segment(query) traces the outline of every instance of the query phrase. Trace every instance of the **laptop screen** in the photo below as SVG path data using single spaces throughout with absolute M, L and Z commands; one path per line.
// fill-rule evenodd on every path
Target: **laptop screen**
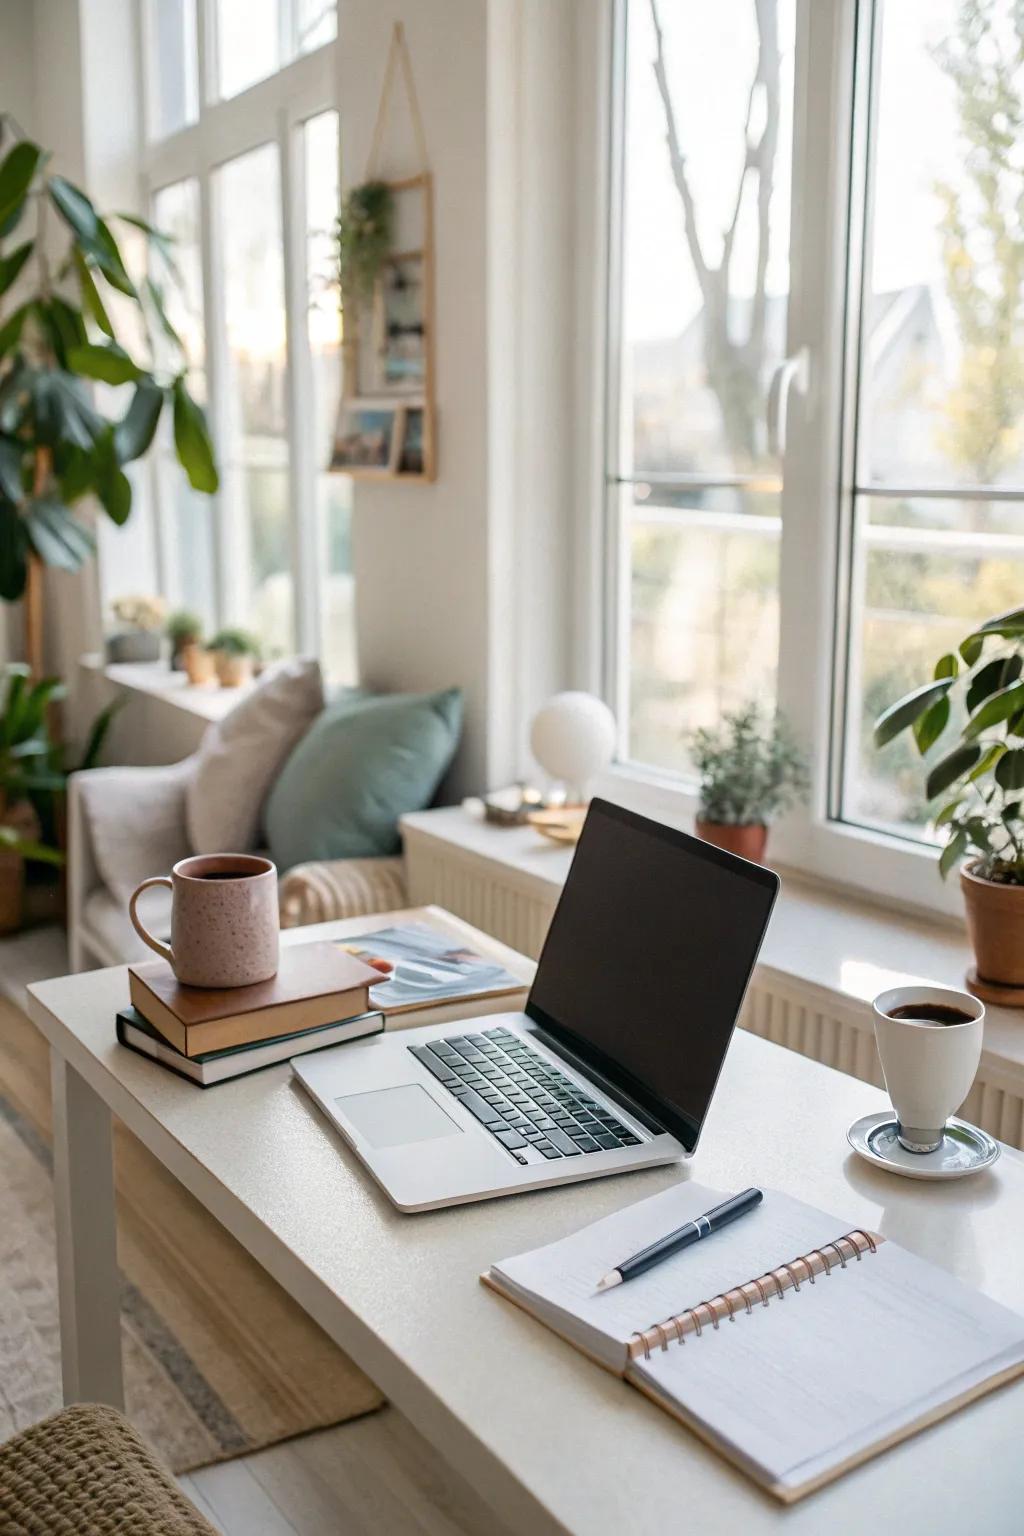
M 601 800 L 593 801 L 544 946 L 526 1010 L 532 1019 L 653 1116 L 691 1151 L 695 1148 L 780 883 L 775 873 L 737 858 L 695 838 Z

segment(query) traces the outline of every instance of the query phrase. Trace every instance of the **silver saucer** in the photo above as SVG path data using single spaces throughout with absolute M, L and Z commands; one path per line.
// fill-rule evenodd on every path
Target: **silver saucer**
M 947 1122 L 941 1146 L 931 1153 L 917 1154 L 906 1151 L 897 1140 L 897 1121 L 892 1109 L 862 1117 L 848 1129 L 847 1138 L 851 1147 L 868 1162 L 897 1174 L 924 1180 L 948 1180 L 967 1176 L 991 1166 L 1001 1154 L 999 1144 L 984 1131 L 960 1119 L 952 1118 Z

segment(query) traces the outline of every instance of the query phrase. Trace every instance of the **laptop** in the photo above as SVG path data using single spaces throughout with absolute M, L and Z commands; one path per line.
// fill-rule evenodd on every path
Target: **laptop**
M 591 803 L 569 874 L 551 922 L 525 1010 L 377 1035 L 292 1060 L 295 1075 L 401 1211 L 415 1212 L 664 1164 L 693 1155 L 697 1145 L 779 887 L 777 875 L 684 833 L 597 798 Z

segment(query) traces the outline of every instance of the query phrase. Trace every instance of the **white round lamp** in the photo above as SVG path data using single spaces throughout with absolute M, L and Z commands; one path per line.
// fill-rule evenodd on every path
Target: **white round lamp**
M 567 691 L 554 696 L 538 710 L 533 719 L 530 731 L 530 749 L 539 766 L 552 778 L 566 784 L 569 803 L 582 804 L 586 782 L 609 765 L 613 757 L 616 743 L 616 723 L 613 713 L 604 702 L 591 694 L 580 691 Z

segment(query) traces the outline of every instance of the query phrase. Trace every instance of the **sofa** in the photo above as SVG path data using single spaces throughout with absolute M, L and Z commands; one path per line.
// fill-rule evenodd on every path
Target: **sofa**
M 154 767 L 104 767 L 72 775 L 68 792 L 68 926 L 71 969 L 77 971 L 152 957 L 127 918 L 128 897 L 147 876 L 167 873 L 178 860 L 194 853 L 260 851 L 278 863 L 281 922 L 286 927 L 399 909 L 407 902 L 398 831 L 399 816 L 430 804 L 457 746 L 462 705 L 455 689 L 434 695 L 370 695 L 352 690 L 325 700 L 316 662 L 294 661 L 274 669 L 232 712 L 208 729 L 197 752 L 179 763 Z M 155 887 L 140 899 L 140 912 L 153 934 L 169 937 L 171 892 Z

